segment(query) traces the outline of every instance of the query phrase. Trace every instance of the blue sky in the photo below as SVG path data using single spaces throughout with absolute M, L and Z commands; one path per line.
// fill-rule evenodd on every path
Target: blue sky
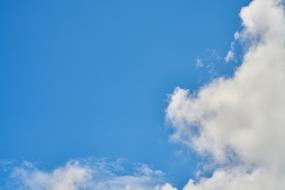
M 2 0 L 0 4 L 1 25 L 0 36 L 0 83 L 1 87 L 0 110 L 0 160 L 27 161 L 40 163 L 44 167 L 55 167 L 73 158 L 123 158 L 132 163 L 143 163 L 166 173 L 168 179 L 177 187 L 182 187 L 193 174 L 199 162 L 196 154 L 182 146 L 168 141 L 171 132 L 165 120 L 165 110 L 168 104 L 167 97 L 178 86 L 195 90 L 215 76 L 230 75 L 231 75 L 236 63 L 225 64 L 223 59 L 229 48 L 235 31 L 241 28 L 239 14 L 240 8 L 248 4 L 249 0 L 231 1 L 226 0 L 216 1 L 209 0 L 153 1 L 148 0 L 142 1 L 123 0 L 119 1 L 87 0 L 81 1 L 67 0 L 34 1 Z M 209 69 L 197 67 L 196 58 L 200 58 L 215 70 L 215 75 L 209 73 Z

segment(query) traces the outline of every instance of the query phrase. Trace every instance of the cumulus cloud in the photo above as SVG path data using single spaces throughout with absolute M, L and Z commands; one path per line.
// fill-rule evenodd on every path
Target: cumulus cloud
M 192 92 L 186 89 L 176 88 L 170 99 L 170 102 L 166 111 L 167 117 L 175 130 L 172 139 L 183 143 L 197 151 L 201 155 L 210 156 L 218 167 L 210 177 L 198 178 L 198 180 L 190 179 L 183 189 L 184 190 L 285 190 L 285 153 L 283 145 L 285 144 L 285 120 L 284 116 L 285 108 L 285 14 L 282 0 L 253 0 L 250 4 L 242 9 L 240 13 L 244 30 L 235 33 L 235 39 L 245 44 L 246 51 L 241 65 L 231 78 L 217 78 L 196 92 Z M 143 165 L 130 174 L 117 172 L 118 166 L 111 166 L 105 163 L 83 163 L 76 161 L 72 161 L 62 166 L 50 171 L 41 170 L 30 164 L 14 169 L 12 177 L 14 183 L 12 189 L 25 190 L 138 190 L 178 190 L 163 179 L 163 173 Z M 227 56 L 226 61 L 233 59 L 234 51 Z
M 285 120 L 284 116 L 285 110 L 285 20 L 283 2 L 279 0 L 253 0 L 248 6 L 243 8 L 240 13 L 244 30 L 235 34 L 236 38 L 242 41 L 247 48 L 241 65 L 231 78 L 219 78 L 211 82 L 195 93 L 188 90 L 177 88 L 171 97 L 166 113 L 175 130 L 173 139 L 184 143 L 196 150 L 199 154 L 210 155 L 219 165 L 231 160 L 239 160 L 240 165 L 234 164 L 229 168 L 225 168 L 214 172 L 212 177 L 195 182 L 191 181 L 185 186 L 184 190 L 217 190 L 235 190 L 239 189 L 248 190 L 262 189 L 269 190 L 273 189 L 277 190 L 285 189 L 285 153 L 283 145 L 285 144 Z
M 68 162 L 64 167 L 60 167 L 51 172 L 45 172 L 38 169 L 34 167 L 30 164 L 26 164 L 25 166 L 17 168 L 13 171 L 14 180 L 15 178 L 19 183 L 19 189 L 40 190 L 73 190 L 82 189 L 91 178 L 91 171 L 87 166 L 82 166 L 77 162 Z
M 13 181 L 14 189 L 23 190 L 178 190 L 168 183 L 164 182 L 162 172 L 158 170 L 153 170 L 144 164 L 136 169 L 133 175 L 118 175 L 116 172 L 121 169 L 120 165 L 109 164 L 105 162 L 80 163 L 79 161 L 71 161 L 62 166 L 49 171 L 40 170 L 29 163 L 14 169 L 13 174 Z
M 259 169 L 253 171 L 249 171 L 244 168 L 235 168 L 228 170 L 219 170 L 215 172 L 211 178 L 204 178 L 197 182 L 192 181 L 194 180 L 189 180 L 189 181 L 183 190 L 258 190 L 262 189 L 267 190 L 280 190 L 284 189 L 285 185 L 284 176 L 276 175 L 276 173 L 271 173 L 271 171 Z

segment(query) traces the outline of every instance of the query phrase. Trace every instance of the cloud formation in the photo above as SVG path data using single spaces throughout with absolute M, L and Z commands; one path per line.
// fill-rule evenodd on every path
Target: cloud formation
M 227 63 L 233 60 L 235 56 L 235 54 L 233 50 L 231 50 L 233 49 L 229 50 L 225 58 L 225 62 Z
M 144 165 L 137 168 L 135 173 L 131 175 L 117 175 L 114 170 L 120 169 L 120 165 L 111 165 L 105 162 L 88 163 L 84 164 L 77 161 L 72 161 L 61 167 L 59 167 L 49 172 L 37 169 L 31 163 L 17 168 L 13 172 L 13 181 L 18 183 L 14 183 L 14 189 L 23 190 L 178 190 L 165 182 L 162 177 L 163 173 L 161 171 L 153 170 Z
M 166 111 L 167 117 L 175 128 L 175 132 L 172 137 L 176 140 L 186 144 L 201 154 L 209 155 L 220 165 L 233 160 L 239 163 L 215 171 L 212 177 L 203 179 L 197 182 L 191 181 L 185 186 L 184 190 L 241 190 L 255 190 L 259 189 L 270 190 L 278 190 L 285 189 L 285 153 L 283 145 L 285 144 L 285 120 L 284 116 L 285 110 L 285 20 L 283 2 L 279 0 L 253 0 L 248 6 L 243 8 L 240 13 L 243 26 L 243 30 L 235 35 L 247 48 L 241 65 L 236 71 L 232 78 L 218 78 L 202 88 L 198 92 L 177 88 L 171 97 L 169 105 Z
M 253 0 L 248 6 L 243 8 L 240 13 L 244 30 L 235 34 L 235 39 L 245 44 L 246 50 L 242 63 L 231 78 L 217 78 L 196 92 L 185 89 L 177 88 L 171 97 L 169 105 L 166 111 L 167 117 L 176 131 L 171 137 L 175 140 L 181 142 L 192 148 L 202 155 L 210 156 L 218 167 L 210 177 L 206 177 L 196 180 L 190 179 L 183 189 L 184 190 L 285 190 L 285 152 L 283 146 L 285 142 L 285 115 L 285 14 L 282 0 Z M 178 190 L 163 179 L 163 172 L 150 169 L 144 165 L 138 168 L 131 174 L 118 174 L 114 168 L 104 163 L 83 163 L 76 161 L 72 161 L 51 171 L 43 171 L 30 164 L 15 169 L 13 173 L 13 189 L 22 190 L 134 190 Z M 235 52 L 231 52 L 226 61 L 232 60 Z

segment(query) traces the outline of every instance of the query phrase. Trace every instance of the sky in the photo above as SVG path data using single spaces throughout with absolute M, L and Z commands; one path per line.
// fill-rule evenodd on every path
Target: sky
M 284 57 L 285 14 L 282 0 L 257 0 L 221 1 L 204 0 L 158 1 L 66 0 L 34 1 L 2 0 L 0 4 L 0 79 L 0 189 L 39 190 L 140 190 L 205 190 L 270 189 L 281 190 L 285 189 L 285 155 L 282 150 L 285 122 L 282 115 L 285 111 L 284 72 Z

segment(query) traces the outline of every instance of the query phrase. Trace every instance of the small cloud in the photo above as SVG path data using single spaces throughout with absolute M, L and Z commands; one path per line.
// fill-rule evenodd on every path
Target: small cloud
M 230 62 L 231 61 L 235 58 L 235 51 L 234 53 L 235 49 L 235 41 L 238 40 L 239 36 L 239 34 L 237 31 L 234 36 L 234 41 L 231 42 L 229 52 L 228 50 L 227 54 L 224 59 L 226 63 Z
M 204 64 L 202 59 L 198 57 L 196 60 L 196 67 L 200 68 L 204 67 Z
M 235 32 L 234 34 L 234 38 L 235 40 L 239 40 L 240 38 L 240 33 L 239 32 Z
M 229 50 L 225 58 L 225 62 L 227 63 L 233 60 L 235 56 L 235 52 L 234 54 L 233 50 Z

